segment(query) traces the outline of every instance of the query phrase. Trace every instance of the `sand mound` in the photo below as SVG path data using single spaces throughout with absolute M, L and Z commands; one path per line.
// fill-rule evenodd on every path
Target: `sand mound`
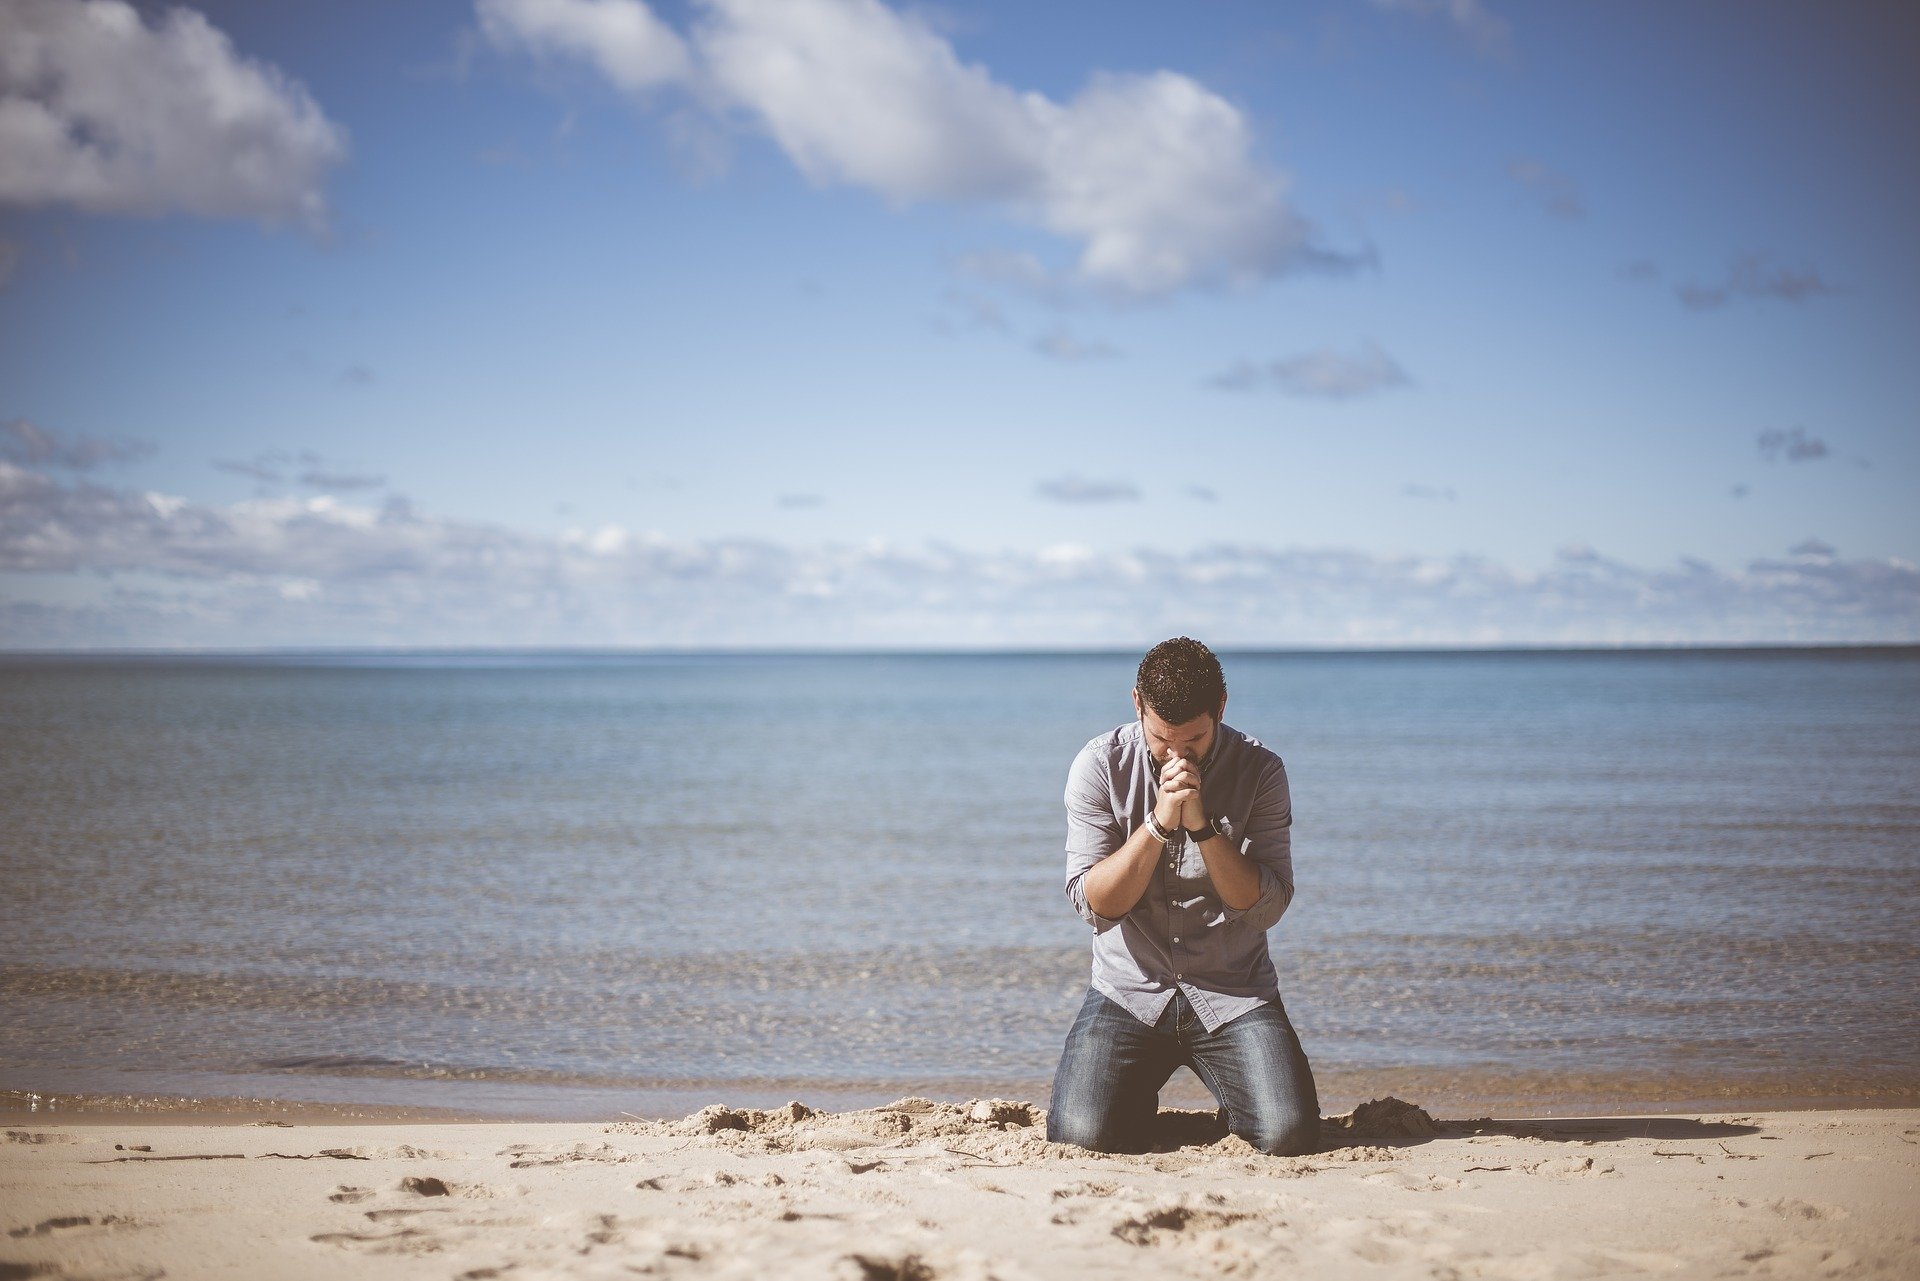
M 1362 1103 L 1351 1114 L 1322 1119 L 1323 1140 L 1343 1142 L 1363 1138 L 1382 1139 L 1431 1137 L 1440 1131 L 1432 1115 L 1416 1105 L 1391 1097 Z
M 880 1107 L 839 1113 L 822 1112 L 796 1101 L 771 1110 L 710 1105 L 682 1119 L 624 1123 L 608 1127 L 607 1133 L 685 1137 L 697 1144 L 740 1152 L 777 1153 L 822 1150 L 846 1153 L 935 1143 L 954 1153 L 998 1162 L 1088 1156 L 1084 1149 L 1045 1140 L 1046 1110 L 1030 1102 L 995 1098 L 948 1104 L 911 1095 Z M 1336 1159 L 1392 1160 L 1390 1149 L 1362 1145 L 1362 1141 L 1420 1138 L 1438 1134 L 1438 1126 L 1423 1108 L 1391 1097 L 1362 1104 L 1349 1115 L 1322 1119 L 1323 1139 Z M 1162 1108 L 1156 1120 L 1151 1152 L 1161 1154 L 1204 1148 L 1221 1155 L 1259 1157 L 1263 1155 L 1228 1131 L 1220 1110 Z

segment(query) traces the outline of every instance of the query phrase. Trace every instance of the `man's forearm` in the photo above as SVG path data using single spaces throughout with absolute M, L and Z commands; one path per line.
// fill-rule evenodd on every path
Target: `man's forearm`
M 1162 847 L 1161 843 L 1144 824 L 1139 828 L 1118 848 L 1095 864 L 1085 873 L 1082 884 L 1088 907 L 1103 918 L 1117 919 L 1127 914 L 1137 904 L 1152 879 Z
M 1258 865 L 1234 848 L 1232 841 L 1225 836 L 1215 835 L 1200 843 L 1199 848 L 1215 891 L 1225 906 L 1235 911 L 1244 911 L 1258 900 L 1261 890 L 1261 882 Z

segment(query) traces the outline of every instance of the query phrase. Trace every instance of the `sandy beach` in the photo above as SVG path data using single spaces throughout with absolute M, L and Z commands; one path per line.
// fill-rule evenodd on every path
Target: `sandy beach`
M 1273 1159 L 1218 1131 L 1211 1112 L 1163 1110 L 1161 1142 L 1146 1155 L 1105 1156 L 1044 1141 L 1044 1112 L 1025 1102 L 908 1100 L 855 1112 L 707 1108 L 681 1120 L 607 1124 L 313 1123 L 15 1119 L 0 1150 L 1 1277 L 514 1278 L 656 1275 L 777 1276 L 866 1279 L 1218 1276 L 1581 1278 L 1627 1276 L 1920 1276 L 1920 1110 L 1440 1121 L 1391 1100 L 1324 1122 L 1324 1152 Z

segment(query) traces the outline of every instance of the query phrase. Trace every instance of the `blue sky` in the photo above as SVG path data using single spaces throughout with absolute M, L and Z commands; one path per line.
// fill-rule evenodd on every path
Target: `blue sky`
M 130 8 L 107 0 L 0 0 L 0 646 L 475 644 L 1131 645 L 1178 629 L 1237 645 L 1912 640 L 1920 636 L 1917 432 L 1920 226 L 1920 22 L 1906 5 L 1503 5 L 1494 0 L 891 6 L 872 0 L 499 0 Z

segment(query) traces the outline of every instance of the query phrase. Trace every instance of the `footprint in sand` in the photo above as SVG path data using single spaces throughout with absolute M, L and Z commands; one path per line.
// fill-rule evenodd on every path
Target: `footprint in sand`
M 11 1239 L 43 1237 L 85 1228 L 96 1228 L 130 1224 L 132 1220 L 120 1216 L 106 1215 L 99 1216 L 77 1215 L 51 1217 L 31 1226 L 10 1229 L 7 1234 Z
M 846 1256 L 840 1261 L 851 1266 L 840 1269 L 837 1275 L 856 1277 L 861 1281 L 934 1281 L 939 1276 L 936 1270 L 916 1254 L 891 1255 L 854 1253 Z
M 442 1241 L 435 1235 L 424 1230 L 410 1227 L 402 1227 L 386 1232 L 336 1232 L 316 1234 L 308 1238 L 314 1243 L 374 1254 L 404 1254 L 413 1255 L 437 1252 L 443 1247 Z
M 5 1139 L 10 1143 L 36 1145 L 70 1143 L 75 1141 L 71 1136 L 57 1133 L 7 1130 Z
M 1243 1213 L 1210 1207 L 1199 1207 L 1176 1202 L 1152 1207 L 1139 1214 L 1126 1216 L 1113 1226 L 1113 1235 L 1130 1244 L 1144 1247 L 1178 1245 L 1190 1232 L 1223 1228 L 1251 1217 Z
M 383 1222 L 408 1219 L 417 1216 L 447 1214 L 451 1208 L 446 1206 L 404 1206 L 364 1211 L 364 1216 L 371 1222 Z

